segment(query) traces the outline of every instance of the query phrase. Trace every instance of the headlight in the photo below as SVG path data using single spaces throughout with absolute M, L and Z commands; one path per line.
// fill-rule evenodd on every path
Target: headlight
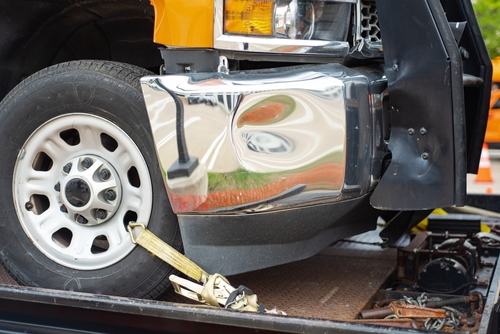
M 255 35 L 294 39 L 335 40 L 344 40 L 347 33 L 351 10 L 351 5 L 348 0 L 341 2 L 305 0 L 225 0 L 224 15 L 224 32 L 228 34 Z
M 274 0 L 225 0 L 225 31 L 229 33 L 249 35 L 273 35 L 273 24 Z

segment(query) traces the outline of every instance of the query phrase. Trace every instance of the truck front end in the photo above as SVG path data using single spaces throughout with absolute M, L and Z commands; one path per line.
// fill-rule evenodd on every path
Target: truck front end
M 333 241 L 374 228 L 379 215 L 387 217 L 393 227 L 386 229 L 384 238 L 391 242 L 435 207 L 465 205 L 466 173 L 476 171 L 485 128 L 491 79 L 491 65 L 470 3 L 459 1 L 434 2 L 425 0 L 408 2 L 340 0 L 336 1 L 252 0 L 200 1 L 190 6 L 155 0 L 155 41 L 165 46 L 161 50 L 165 64 L 162 75 L 145 77 L 141 81 L 157 151 L 172 207 L 178 216 L 186 254 L 215 271 L 230 274 L 260 268 L 310 256 Z

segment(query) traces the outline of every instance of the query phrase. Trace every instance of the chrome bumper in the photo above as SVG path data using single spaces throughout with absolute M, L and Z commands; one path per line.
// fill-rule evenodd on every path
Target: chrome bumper
M 382 107 L 386 84 L 380 71 L 370 70 L 355 71 L 337 64 L 304 66 L 253 72 L 193 74 L 143 77 L 141 82 L 157 151 L 173 210 L 177 213 L 216 212 L 256 212 L 274 209 L 282 209 L 315 203 L 332 202 L 361 196 L 370 191 L 379 179 L 381 160 L 386 149 L 383 141 Z M 191 161 L 178 161 L 183 154 Z

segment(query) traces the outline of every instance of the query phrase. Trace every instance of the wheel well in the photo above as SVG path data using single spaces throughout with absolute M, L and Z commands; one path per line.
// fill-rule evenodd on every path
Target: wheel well
M 132 64 L 152 70 L 157 71 L 162 62 L 158 47 L 153 41 L 154 10 L 148 1 L 124 0 L 117 2 L 107 0 L 53 1 L 49 2 L 8 0 L 0 2 L 0 13 L 6 13 L 0 21 L 1 29 L 4 33 L 0 42 L 0 98 L 4 97 L 11 89 L 23 79 L 41 69 L 54 64 L 71 60 L 90 59 L 113 60 Z

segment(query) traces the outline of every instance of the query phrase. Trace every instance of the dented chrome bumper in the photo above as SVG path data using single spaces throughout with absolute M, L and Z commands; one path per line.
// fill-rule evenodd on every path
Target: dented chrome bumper
M 226 74 L 219 73 L 155 76 L 145 77 L 141 81 L 158 156 L 173 209 L 176 213 L 201 212 L 252 212 L 293 207 L 315 203 L 333 202 L 358 197 L 371 191 L 380 178 L 382 160 L 387 151 L 385 140 L 383 101 L 387 85 L 380 70 L 352 70 L 338 64 L 329 64 Z

